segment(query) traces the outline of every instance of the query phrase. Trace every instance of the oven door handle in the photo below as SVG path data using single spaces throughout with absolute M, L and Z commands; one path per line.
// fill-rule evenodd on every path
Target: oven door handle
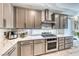
M 57 40 L 53 40 L 55 41 L 47 41 L 47 43 L 57 42 Z

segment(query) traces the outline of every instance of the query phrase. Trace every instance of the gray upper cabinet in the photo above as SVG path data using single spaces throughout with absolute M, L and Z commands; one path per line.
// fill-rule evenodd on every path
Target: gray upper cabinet
M 4 27 L 3 26 L 3 16 L 2 18 L 3 14 L 3 10 L 2 9 L 3 5 L 4 4 L 0 3 L 0 28 Z
M 3 3 L 3 27 L 6 28 L 13 28 L 13 6 L 12 5 L 7 3 Z
M 64 23 L 63 21 L 64 25 L 64 28 L 68 28 L 68 16 L 66 15 L 64 15 Z
M 59 14 L 53 14 L 53 19 L 56 23 L 55 24 L 55 28 L 58 29 L 60 28 L 60 23 L 59 18 Z
M 60 29 L 64 29 L 68 28 L 68 16 L 64 14 L 61 14 L 60 19 L 61 23 L 60 21 L 61 26 L 60 24 Z
M 41 27 L 41 11 L 29 9 L 26 9 L 26 28 L 29 29 L 40 29 Z
M 35 29 L 40 29 L 41 27 L 41 11 L 36 11 L 35 22 Z
M 35 10 L 24 8 L 16 7 L 15 10 L 15 20 L 16 18 L 15 23 L 16 23 L 15 27 L 17 28 L 21 28 L 34 29 L 40 29 L 41 27 L 41 11 Z
M 25 9 L 21 8 L 17 7 L 19 8 L 15 8 L 15 20 L 16 18 L 15 23 L 15 27 L 18 28 L 24 28 L 25 18 Z
M 64 29 L 68 28 L 68 16 L 64 14 L 60 14 L 60 29 Z
M 60 21 L 59 19 L 60 23 L 60 27 L 58 28 L 63 29 L 64 29 L 64 15 L 61 14 L 60 17 Z
M 29 29 L 33 29 L 34 27 L 34 23 L 35 15 L 35 11 L 34 11 L 30 9 L 26 10 L 26 18 L 27 16 L 26 23 L 26 28 Z
M 63 29 L 68 28 L 68 16 L 67 15 L 54 13 L 53 16 L 54 21 L 56 22 L 55 27 L 56 25 L 56 29 Z

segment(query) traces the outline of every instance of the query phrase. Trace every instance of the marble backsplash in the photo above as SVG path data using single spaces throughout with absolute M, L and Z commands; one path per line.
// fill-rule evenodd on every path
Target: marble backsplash
M 61 34 L 65 35 L 63 34 L 68 35 L 73 35 L 72 25 L 69 24 L 72 24 L 70 19 L 69 21 L 68 19 L 68 29 L 21 29 L 15 30 L 19 33 L 27 32 L 27 35 L 39 35 L 43 32 L 51 32 L 53 34 L 57 34 L 55 35 Z M 4 32 L 9 31 L 11 31 L 11 29 L 0 29 L 0 43 L 3 39 L 4 41 Z

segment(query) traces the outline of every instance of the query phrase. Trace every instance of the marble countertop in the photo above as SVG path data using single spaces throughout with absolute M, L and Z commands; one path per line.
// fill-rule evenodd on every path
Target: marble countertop
M 11 40 L 4 39 L 0 44 L 0 55 L 2 55 L 7 51 L 14 45 L 19 41 L 30 40 L 32 40 L 42 39 L 46 39 L 46 38 L 39 35 L 40 36 L 28 36 L 24 38 L 19 38 Z M 72 35 L 57 35 L 57 37 L 63 37 L 70 36 Z M 50 38 L 50 37 L 49 36 L 49 38 Z M 52 37 L 51 36 L 51 38 L 52 38 Z
M 57 35 L 57 37 L 64 37 L 71 36 L 73 35 Z

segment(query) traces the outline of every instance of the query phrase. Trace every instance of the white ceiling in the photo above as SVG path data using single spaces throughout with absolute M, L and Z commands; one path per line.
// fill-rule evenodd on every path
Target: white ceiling
M 67 12 L 73 15 L 75 15 L 79 13 L 79 3 L 20 3 L 16 4 L 12 4 L 15 6 L 19 6 L 26 7 L 30 8 L 28 7 L 38 9 L 42 10 L 48 8 L 46 9 L 52 10 L 56 10 L 64 12 Z
M 61 4 L 59 3 L 55 5 L 62 7 L 60 8 L 68 9 L 78 12 L 79 12 L 79 3 L 61 3 L 63 4 Z

